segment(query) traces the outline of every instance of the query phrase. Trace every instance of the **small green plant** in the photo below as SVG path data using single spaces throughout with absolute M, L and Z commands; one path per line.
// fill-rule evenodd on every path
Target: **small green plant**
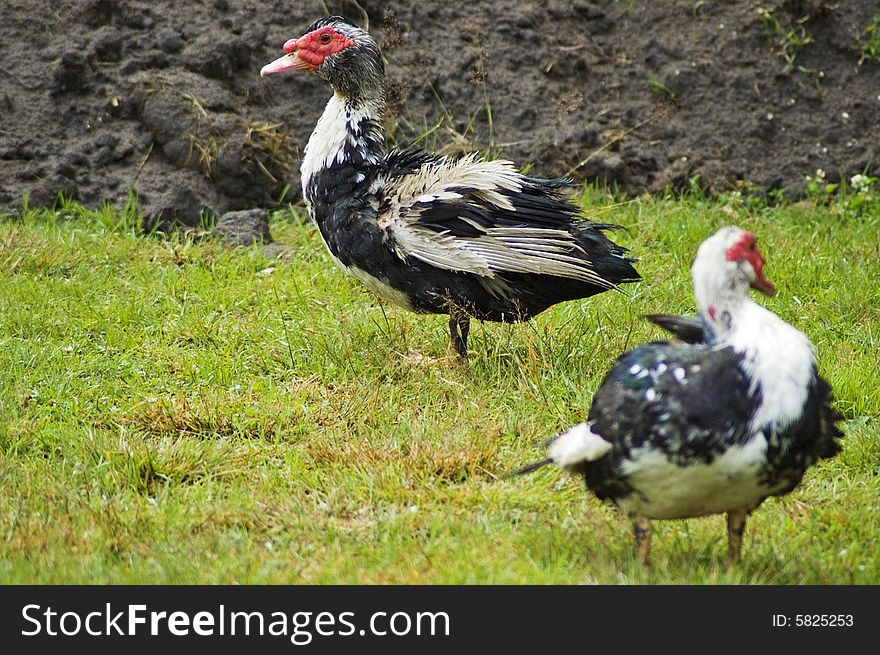
M 880 64 L 880 13 L 871 19 L 863 31 L 861 38 L 857 41 L 861 54 L 859 62 L 860 67 L 866 61 L 871 61 Z
M 668 100 L 673 103 L 677 101 L 677 97 L 674 91 L 666 84 L 664 79 L 659 77 L 649 70 L 647 76 L 649 85 Z
M 802 17 L 789 24 L 785 25 L 774 15 L 773 11 L 763 5 L 759 4 L 756 10 L 762 23 L 769 48 L 781 57 L 786 65 L 786 70 L 791 70 L 795 68 L 805 73 L 812 73 L 812 70 L 796 65 L 796 59 L 801 48 L 813 42 L 812 37 L 807 32 L 805 25 L 809 20 L 809 16 Z
M 624 16 L 628 16 L 632 10 L 633 4 L 633 0 L 615 0 L 615 4 L 617 5 Z
M 832 213 L 845 217 L 862 215 L 875 210 L 880 204 L 880 186 L 878 186 L 878 178 L 861 173 L 852 175 L 848 181 L 842 180 L 838 183 L 826 181 L 826 175 L 824 169 L 817 169 L 814 175 L 806 177 L 806 197 L 818 205 L 828 206 Z
M 838 185 L 835 183 L 826 182 L 826 174 L 824 170 L 820 168 L 815 171 L 814 176 L 806 176 L 806 193 L 807 197 L 815 201 L 821 201 L 823 205 L 833 194 L 836 190 Z
M 842 200 L 842 203 L 849 212 L 860 214 L 880 204 L 880 189 L 878 189 L 878 178 L 862 174 L 856 174 L 849 179 L 848 192 Z

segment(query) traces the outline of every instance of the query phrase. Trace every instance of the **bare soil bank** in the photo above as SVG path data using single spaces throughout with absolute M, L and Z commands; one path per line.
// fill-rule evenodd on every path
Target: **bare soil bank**
M 747 181 L 760 191 L 782 189 L 797 196 L 805 176 L 822 167 L 830 180 L 862 172 L 880 177 L 880 54 L 871 56 L 872 39 L 880 42 L 877 0 L 663 1 L 481 1 L 469 2 L 326 2 L 329 10 L 368 26 L 383 48 L 389 75 L 388 137 L 402 144 L 440 125 L 426 140 L 433 146 L 457 150 L 489 148 L 543 176 L 563 175 L 609 182 L 628 194 L 686 188 L 693 179 L 714 193 Z M 260 79 L 260 67 L 280 54 L 280 45 L 325 12 L 320 2 L 78 0 L 15 0 L 0 5 L 0 207 L 19 207 L 26 193 L 31 204 L 52 204 L 61 190 L 88 205 L 124 203 L 133 187 L 150 222 L 175 218 L 193 225 L 200 214 L 272 206 L 299 196 L 298 166 L 302 149 L 330 93 L 323 82 L 307 74 Z

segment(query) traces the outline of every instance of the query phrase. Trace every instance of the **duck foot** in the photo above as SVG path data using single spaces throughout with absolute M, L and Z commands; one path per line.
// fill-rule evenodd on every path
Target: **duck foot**
M 470 323 L 470 318 L 457 312 L 450 312 L 449 324 L 450 336 L 450 349 L 462 360 L 466 362 L 468 358 L 467 342 L 468 338 Z
M 633 520 L 633 529 L 636 541 L 638 555 L 643 566 L 648 566 L 650 557 L 652 530 L 650 518 L 640 517 Z
M 748 512 L 739 510 L 733 511 L 727 513 L 728 537 L 728 552 L 725 564 L 725 570 L 729 570 L 732 566 L 740 560 L 743 537 Z

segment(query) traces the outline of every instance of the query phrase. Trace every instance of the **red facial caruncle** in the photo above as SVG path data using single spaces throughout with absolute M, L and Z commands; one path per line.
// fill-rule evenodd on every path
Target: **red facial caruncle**
M 757 290 L 769 296 L 776 294 L 776 287 L 763 275 L 763 268 L 765 261 L 760 251 L 757 247 L 755 236 L 749 232 L 744 232 L 742 237 L 732 246 L 726 251 L 726 261 L 737 261 L 741 260 L 746 261 L 751 264 L 756 276 L 751 286 Z
M 290 70 L 307 70 L 311 72 L 316 72 L 327 57 L 355 44 L 354 40 L 337 31 L 333 27 L 328 25 L 313 31 L 297 39 L 290 39 L 284 44 L 283 48 L 285 55 L 263 67 L 260 73 L 262 77 Z

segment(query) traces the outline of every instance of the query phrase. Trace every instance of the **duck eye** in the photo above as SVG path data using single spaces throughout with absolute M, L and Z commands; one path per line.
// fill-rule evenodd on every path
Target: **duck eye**
M 331 37 L 329 33 L 325 33 L 320 36 L 320 42 L 323 44 L 327 44 L 331 42 Z

